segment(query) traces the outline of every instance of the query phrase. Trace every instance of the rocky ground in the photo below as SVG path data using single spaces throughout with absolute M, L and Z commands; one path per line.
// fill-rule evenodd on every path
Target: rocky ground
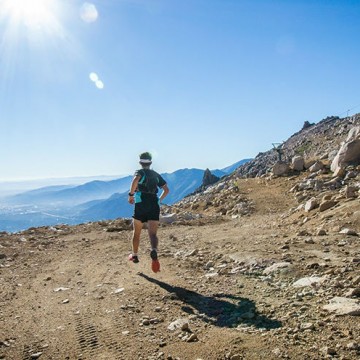
M 179 359 L 183 360 L 242 359 L 357 359 L 360 355 L 360 246 L 360 198 L 343 195 L 337 187 L 328 189 L 320 196 L 312 186 L 307 186 L 309 174 L 282 178 L 233 179 L 217 191 L 224 196 L 194 199 L 172 209 L 164 208 L 167 213 L 177 212 L 177 221 L 159 228 L 161 273 L 151 273 L 147 236 L 143 233 L 139 265 L 128 262 L 127 257 L 131 248 L 129 221 L 123 220 L 86 224 L 70 227 L 65 225 L 32 229 L 16 234 L 0 233 L 0 280 L 1 284 L 0 341 L 0 359 Z M 224 195 L 239 205 L 237 210 L 225 208 Z M 304 206 L 315 196 L 318 202 L 311 209 Z M 333 200 L 332 205 L 324 209 L 320 204 Z

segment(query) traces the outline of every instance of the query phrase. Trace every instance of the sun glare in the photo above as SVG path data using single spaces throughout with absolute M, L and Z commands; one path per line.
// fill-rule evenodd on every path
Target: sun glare
M 55 4 L 55 0 L 2 0 L 2 15 L 8 18 L 8 19 L 12 24 L 23 25 L 30 29 L 35 30 L 43 29 L 51 26 L 54 16 L 53 9 Z

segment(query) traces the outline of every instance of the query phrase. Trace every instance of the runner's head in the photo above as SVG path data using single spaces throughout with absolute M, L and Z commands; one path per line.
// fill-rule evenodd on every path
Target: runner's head
M 149 167 L 152 163 L 152 155 L 148 152 L 144 152 L 139 155 L 140 159 L 139 163 L 143 166 L 141 167 Z

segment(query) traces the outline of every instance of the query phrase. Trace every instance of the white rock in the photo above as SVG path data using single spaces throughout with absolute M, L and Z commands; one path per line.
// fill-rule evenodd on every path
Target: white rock
M 177 219 L 177 214 L 168 214 L 164 215 L 161 215 L 159 220 L 160 222 L 161 223 L 166 224 L 170 224 L 176 221 L 177 221 L 178 217 Z
M 114 293 L 114 294 L 118 294 L 124 291 L 126 289 L 122 288 L 119 288 L 115 290 Z
M 53 290 L 55 292 L 66 291 L 70 290 L 70 288 L 62 287 L 60 287 Z
M 343 297 L 334 297 L 334 298 L 330 300 L 328 305 L 323 306 L 323 309 L 336 314 L 339 315 L 347 315 L 360 316 L 360 303 L 359 301 L 355 299 L 351 299 Z
M 292 160 L 292 168 L 296 171 L 302 171 L 304 168 L 304 163 L 305 165 L 304 158 L 302 156 L 296 155 L 298 156 L 294 156 Z
M 342 145 L 333 161 L 332 160 L 331 169 L 336 175 L 342 168 L 344 168 L 346 165 L 358 162 L 360 158 L 360 125 L 351 129 L 346 140 Z
M 347 228 L 342 229 L 339 233 L 342 234 L 344 234 L 354 236 L 358 236 L 358 234 L 355 230 Z
M 308 212 L 319 206 L 318 201 L 317 202 L 316 198 L 312 198 L 306 202 L 304 208 L 305 211 Z
M 292 266 L 292 264 L 288 262 L 282 262 L 280 263 L 276 263 L 264 269 L 263 273 L 266 275 L 276 272 L 282 269 L 287 268 L 291 266 Z
M 206 274 L 205 275 L 206 278 L 210 278 L 215 277 L 219 275 L 217 272 L 214 272 Z
M 170 331 L 174 331 L 178 329 L 183 330 L 188 330 L 189 328 L 189 323 L 187 319 L 177 319 L 177 320 L 169 324 L 168 328 Z
M 314 276 L 310 277 L 305 277 L 298 280 L 294 283 L 293 284 L 292 286 L 297 288 L 306 287 L 312 287 L 312 286 L 323 282 L 326 279 L 323 277 L 319 277 Z

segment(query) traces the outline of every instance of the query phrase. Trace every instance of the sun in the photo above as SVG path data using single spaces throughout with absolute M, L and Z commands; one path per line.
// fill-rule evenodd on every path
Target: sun
M 0 4 L 1 16 L 4 18 L 14 26 L 24 26 L 30 30 L 46 30 L 53 26 L 54 18 L 54 13 L 57 0 L 0 0 Z

